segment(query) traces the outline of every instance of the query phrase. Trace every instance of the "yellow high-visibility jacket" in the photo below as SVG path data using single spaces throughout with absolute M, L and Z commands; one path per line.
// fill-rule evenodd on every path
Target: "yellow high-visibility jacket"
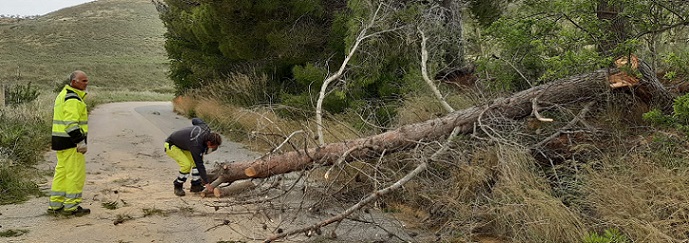
M 55 100 L 53 117 L 52 132 L 52 150 L 62 150 L 76 147 L 76 144 L 82 141 L 86 142 L 88 130 L 88 117 L 86 104 L 83 100 L 87 92 L 70 87 L 72 86 L 66 85 L 58 95 Z

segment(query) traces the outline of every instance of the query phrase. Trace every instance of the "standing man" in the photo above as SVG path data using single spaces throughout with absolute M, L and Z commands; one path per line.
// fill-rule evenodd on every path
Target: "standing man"
M 56 150 L 57 160 L 50 195 L 48 213 L 55 214 L 81 216 L 89 214 L 90 210 L 79 206 L 82 200 L 82 193 L 86 175 L 84 155 L 87 151 L 88 117 L 87 108 L 83 99 L 86 95 L 85 91 L 89 82 L 87 75 L 82 71 L 77 70 L 70 74 L 70 83 L 64 87 L 55 99 L 52 130 L 52 149 Z
M 178 177 L 173 181 L 174 189 L 174 194 L 178 196 L 184 196 L 183 184 L 187 179 L 189 173 L 191 172 L 192 178 L 190 192 L 201 192 L 204 188 L 212 192 L 214 188 L 210 185 L 203 160 L 203 156 L 216 150 L 221 145 L 222 140 L 219 134 L 210 131 L 210 129 L 204 121 L 198 118 L 192 118 L 192 126 L 181 129 L 172 133 L 166 140 L 164 145 L 166 154 L 177 162 L 180 167 Z

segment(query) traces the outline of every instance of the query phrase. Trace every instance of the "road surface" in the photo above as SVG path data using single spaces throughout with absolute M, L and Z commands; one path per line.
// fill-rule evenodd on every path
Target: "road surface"
M 281 228 L 286 230 L 319 221 L 343 209 L 338 207 L 326 215 L 322 210 L 320 215 L 311 215 L 303 211 L 296 211 L 289 214 L 275 214 L 276 209 L 266 210 L 257 210 L 251 206 L 221 207 L 218 211 L 212 205 L 220 205 L 217 198 L 205 198 L 189 193 L 184 197 L 174 196 L 172 182 L 177 177 L 178 165 L 164 153 L 163 144 L 167 135 L 179 128 L 192 125 L 190 120 L 174 113 L 170 102 L 127 102 L 101 105 L 91 112 L 89 122 L 89 149 L 86 155 L 87 165 L 87 176 L 82 205 L 92 210 L 90 215 L 82 217 L 54 217 L 46 214 L 48 197 L 33 198 L 24 204 L 0 206 L 0 231 L 12 229 L 28 231 L 19 237 L 0 238 L 0 242 L 209 242 L 233 241 L 246 242 L 260 241 Z M 386 229 L 361 223 L 371 220 L 364 218 L 358 221 L 345 220 L 337 229 L 338 238 L 331 241 L 344 242 L 370 242 L 376 240 L 390 240 L 388 233 L 390 229 L 401 228 L 399 222 L 388 223 Z M 211 168 L 214 161 L 243 161 L 260 156 L 225 138 L 222 145 L 216 152 L 206 156 L 206 167 Z M 56 163 L 54 151 L 45 154 L 46 162 L 43 166 L 50 172 Z M 290 210 L 309 204 L 297 195 L 294 202 L 282 202 L 283 206 L 292 204 L 298 206 L 286 208 Z M 49 191 L 51 180 L 49 175 L 41 186 L 45 191 Z M 289 237 L 289 241 L 309 241 L 304 235 Z M 116 209 L 107 209 L 104 204 L 114 205 Z M 184 187 L 188 193 L 189 184 L 188 180 Z M 286 215 L 297 216 L 287 220 Z M 321 238 L 319 242 L 330 242 Z M 405 235 L 397 231 L 396 235 Z

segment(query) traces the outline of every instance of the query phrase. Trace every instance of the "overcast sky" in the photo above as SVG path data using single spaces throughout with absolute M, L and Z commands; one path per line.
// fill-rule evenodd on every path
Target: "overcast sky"
M 23 16 L 32 15 L 43 15 L 60 9 L 94 1 L 95 0 L 0 0 L 0 15 L 19 15 Z

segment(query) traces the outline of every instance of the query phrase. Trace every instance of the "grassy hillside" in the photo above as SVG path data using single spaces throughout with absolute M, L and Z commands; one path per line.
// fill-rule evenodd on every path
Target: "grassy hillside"
M 88 73 L 92 82 L 91 86 L 97 90 L 138 90 L 172 92 L 172 83 L 166 79 L 167 59 L 164 48 L 164 37 L 165 29 L 153 5 L 147 0 L 101 0 L 64 9 L 33 19 L 17 21 L 0 21 L 0 80 L 4 83 L 31 82 L 41 87 L 52 87 L 57 83 L 64 81 L 72 70 L 81 69 Z

